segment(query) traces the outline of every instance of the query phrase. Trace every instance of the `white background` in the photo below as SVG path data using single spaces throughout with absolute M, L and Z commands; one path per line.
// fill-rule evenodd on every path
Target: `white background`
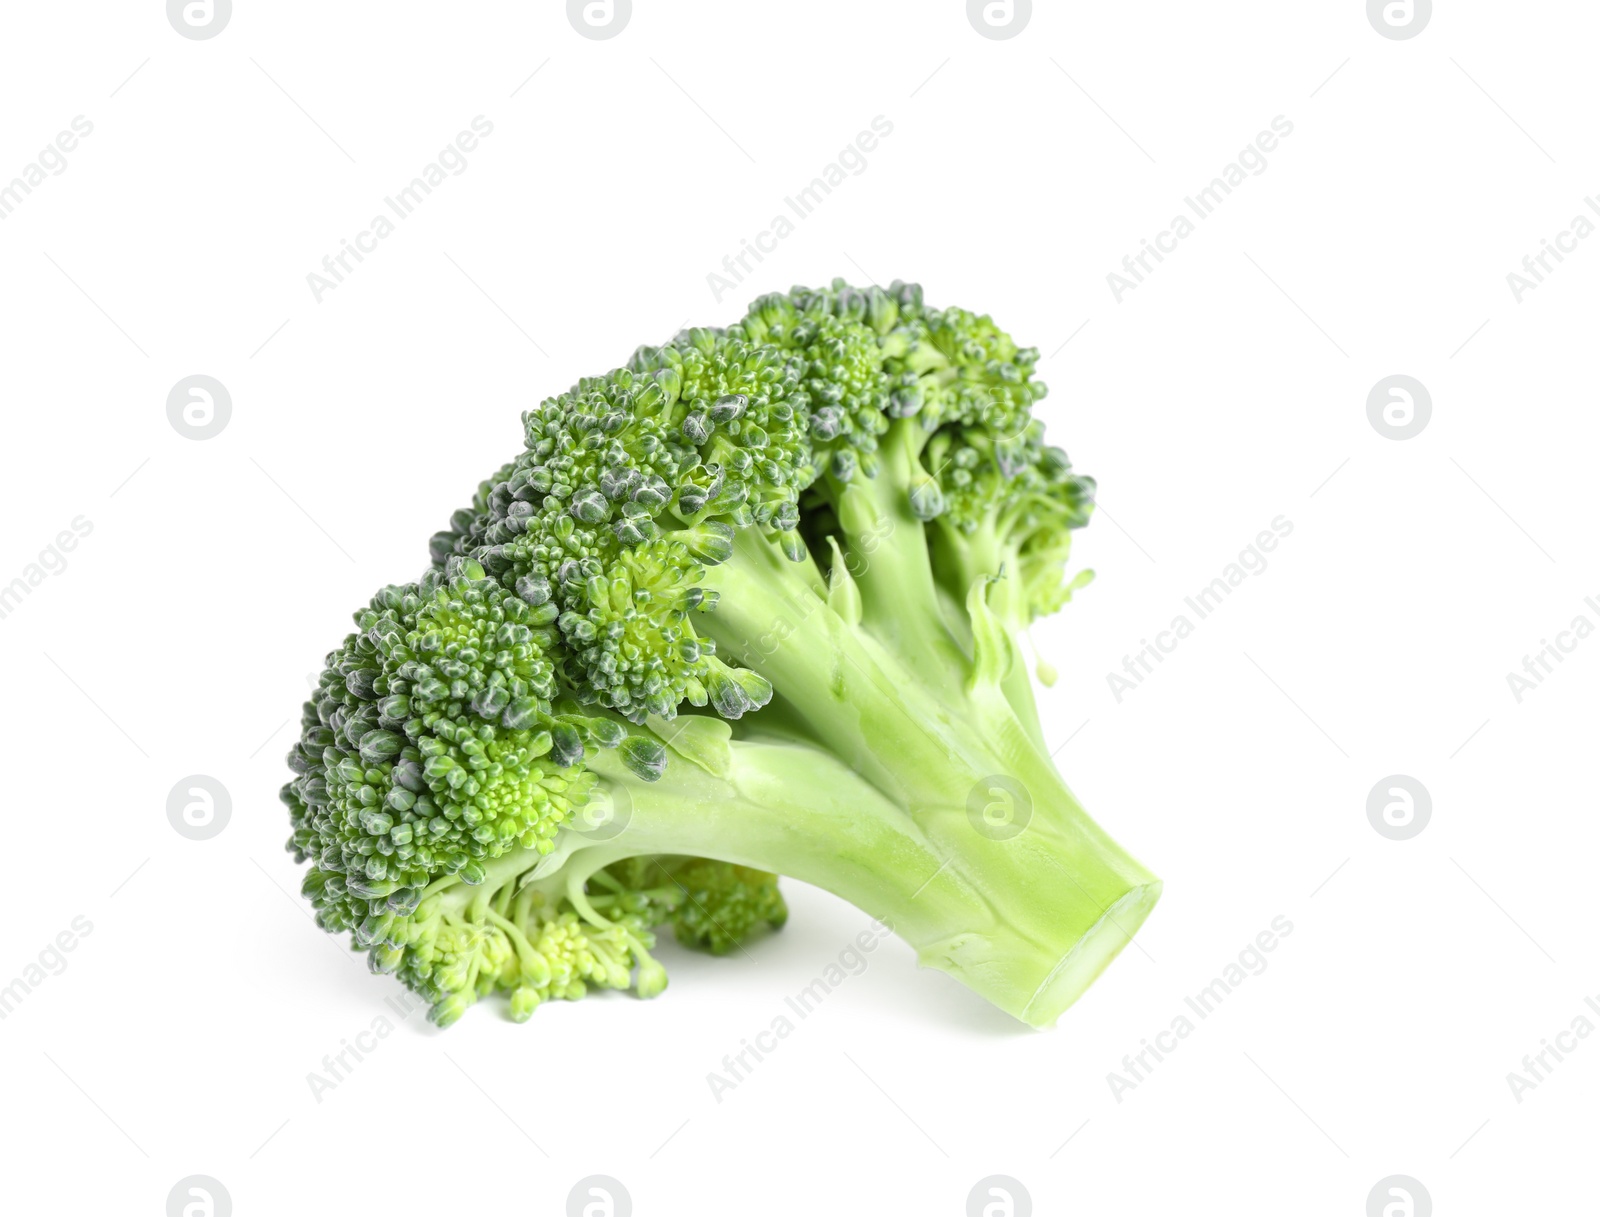
M 13 579 L 81 515 L 93 530 L 0 625 L 9 802 L 0 984 L 18 975 L 79 915 L 94 928 L 0 1025 L 7 1210 L 161 1214 L 180 1176 L 220 1179 L 242 1214 L 439 1209 L 558 1214 L 580 1176 L 614 1176 L 642 1213 L 962 1212 L 980 1176 L 1013 1176 L 1040 1213 L 1362 1214 L 1380 1177 L 1414 1176 L 1442 1215 L 1586 1211 L 1600 1036 L 1516 1102 L 1505 1077 L 1600 995 L 1593 939 L 1594 681 L 1600 641 L 1588 640 L 1519 705 L 1505 678 L 1600 595 L 1594 540 L 1594 299 L 1600 241 L 1585 242 L 1518 304 L 1505 279 L 1600 188 L 1593 138 L 1593 5 L 1449 3 L 1410 41 L 1379 37 L 1358 2 L 1040 6 L 1016 38 L 981 38 L 954 0 L 782 5 L 641 0 L 618 38 L 580 38 L 558 4 L 246 3 L 214 40 L 179 38 L 156 3 L 9 4 L 0 45 L 0 183 L 83 114 L 95 129 L 0 225 L 4 320 L 1 584 Z M 1101 482 L 1103 508 L 1076 551 L 1100 579 L 1035 636 L 1062 676 L 1041 702 L 1060 765 L 1091 812 L 1166 881 L 1165 897 L 1136 941 L 1052 1033 L 1026 1032 L 891 941 L 720 1104 L 705 1081 L 866 925 L 864 914 L 792 883 L 790 927 L 728 960 L 663 949 L 673 986 L 651 1004 L 612 994 L 504 1022 L 491 1001 L 443 1034 L 415 1014 L 318 1103 L 306 1077 L 383 1013 L 396 989 L 315 929 L 300 898 L 277 790 L 307 681 L 375 586 L 419 574 L 428 536 L 520 442 L 518 411 L 689 323 L 729 323 L 755 294 L 833 278 L 922 281 L 931 302 L 984 310 L 1041 352 L 1050 435 Z M 319 304 L 305 279 L 478 114 L 495 125 L 468 163 Z M 1280 114 L 1293 136 L 1121 304 L 1105 279 Z M 1294 530 L 1254 575 L 1119 704 L 1106 678 L 1280 514 Z M 706 279 L 879 114 L 894 132 L 744 283 L 718 301 Z M 1279 914 L 1295 929 L 1250 979 L 1120 1103 L 1106 1080 Z M 1366 820 L 1368 790 L 1399 772 L 1432 792 L 1432 822 L 1412 841 L 1387 841 Z M 232 821 L 211 841 L 187 841 L 167 824 L 168 790 L 198 772 L 232 792 Z M 1366 419 L 1368 389 L 1397 372 L 1428 386 L 1434 414 L 1416 439 L 1385 439 Z M 234 411 L 221 435 L 196 443 L 167 422 L 168 389 L 197 372 L 226 384 Z

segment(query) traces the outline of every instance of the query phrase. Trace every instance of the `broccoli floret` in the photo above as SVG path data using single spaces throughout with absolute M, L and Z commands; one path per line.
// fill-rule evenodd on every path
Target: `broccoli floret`
M 776 875 L 790 875 L 837 893 L 895 929 L 920 955 L 1026 1023 L 1047 1027 L 1088 986 L 1150 912 L 1161 884 L 1084 814 L 1053 766 L 1019 640 L 1034 619 L 1058 610 L 1089 575 L 1067 576 L 1072 532 L 1089 522 L 1096 486 L 1043 439 L 1034 349 L 1021 349 L 985 315 L 928 308 L 915 284 L 857 290 L 843 283 L 763 297 L 727 329 L 695 328 L 523 414 L 523 446 L 430 541 L 431 564 L 416 581 L 380 590 L 327 663 L 289 758 L 290 850 L 310 866 L 303 886 L 325 930 L 350 933 L 377 972 L 392 973 L 431 1002 L 431 1017 L 446 1026 L 480 997 L 504 991 L 518 1021 L 544 1001 L 611 987 L 653 997 L 667 985 L 654 934 L 670 922 L 680 943 L 724 955 L 787 918 Z

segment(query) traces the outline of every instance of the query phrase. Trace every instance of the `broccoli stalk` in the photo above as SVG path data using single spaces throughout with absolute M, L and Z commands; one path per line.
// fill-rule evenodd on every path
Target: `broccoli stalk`
M 838 894 L 889 925 L 936 966 L 1031 1026 L 1049 1026 L 1126 943 L 1156 902 L 1161 884 L 1090 820 L 1061 781 L 1040 725 L 1021 640 L 1032 620 L 1060 608 L 1089 576 L 1066 577 L 1071 532 L 1088 522 L 1095 487 L 1042 439 L 1032 349 L 1020 349 L 985 316 L 927 308 L 914 285 L 858 292 L 837 281 L 831 290 L 763 297 L 729 330 L 693 330 L 524 414 L 525 452 L 496 473 L 432 543 L 433 564 L 417 582 L 380 590 L 326 667 L 288 762 L 298 776 L 282 791 L 295 827 L 289 848 L 311 864 L 304 886 L 325 929 L 350 932 L 373 964 L 425 995 L 442 1026 L 489 992 L 507 991 L 513 1018 L 597 987 L 660 993 L 667 975 L 650 953 L 664 923 L 685 943 L 723 954 L 787 916 L 775 877 L 786 873 Z
M 923 523 L 908 510 L 914 481 L 924 476 L 914 458 L 910 423 L 892 427 L 876 479 L 828 488 L 848 544 L 827 585 L 809 558 L 797 565 L 757 534 L 740 534 L 733 559 L 707 572 L 706 585 L 722 594 L 706 630 L 728 654 L 772 684 L 776 696 L 750 728 L 772 720 L 794 734 L 788 753 L 737 761 L 729 780 L 740 789 L 773 768 L 799 791 L 819 787 L 817 750 L 868 781 L 876 797 L 816 824 L 803 834 L 822 847 L 805 871 L 797 869 L 787 838 L 739 860 L 810 881 L 870 911 L 918 949 L 920 962 L 949 972 L 1006 1011 L 1035 1026 L 1050 1026 L 1128 940 L 1160 895 L 1160 883 L 1090 819 L 1067 789 L 1044 747 L 1019 648 L 1010 625 L 992 609 L 1021 564 L 1006 569 L 1006 545 L 990 531 L 951 574 L 963 580 L 987 558 L 994 573 L 971 574 L 959 631 L 935 594 Z M 850 858 L 871 860 L 865 869 L 840 868 Z M 769 780 L 756 802 L 773 797 Z M 725 857 L 709 842 L 697 850 Z M 634 793 L 635 812 L 650 796 Z
M 620 769 L 612 777 L 632 805 L 624 850 L 688 851 L 787 874 L 832 892 L 874 916 L 917 949 L 920 964 L 946 971 L 1006 1012 L 1036 1027 L 1051 1026 L 1125 944 L 1154 904 L 1161 885 L 1090 820 L 1047 765 L 1031 764 L 1020 784 L 1033 798 L 1026 830 L 1010 840 L 986 835 L 972 823 L 967 800 L 944 792 L 978 790 L 988 800 L 979 771 L 988 761 L 917 746 L 892 760 L 879 753 L 875 760 L 908 776 L 917 756 L 927 763 L 911 785 L 927 793 L 890 798 L 829 753 L 795 742 L 733 742 L 721 773 L 698 772 L 681 765 L 659 783 L 644 784 Z M 922 731 L 903 717 L 904 704 L 883 698 L 885 751 Z M 869 727 L 878 723 L 876 706 L 863 717 Z

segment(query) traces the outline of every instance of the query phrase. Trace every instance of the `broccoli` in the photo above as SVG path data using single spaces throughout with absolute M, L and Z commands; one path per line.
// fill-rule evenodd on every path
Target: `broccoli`
M 1072 531 L 1088 523 L 1096 485 L 1042 439 L 1035 349 L 1019 347 L 985 315 L 927 307 L 916 284 L 856 290 L 837 279 L 830 288 L 764 296 L 727 329 L 695 328 L 523 414 L 524 446 L 431 541 L 431 564 L 415 582 L 385 587 L 354 617 L 357 628 L 328 658 L 289 759 L 290 851 L 310 866 L 303 887 L 326 931 L 351 934 L 376 973 L 392 973 L 429 1001 L 434 1022 L 448 1026 L 480 997 L 505 991 L 513 1019 L 597 988 L 659 994 L 667 977 L 650 950 L 668 922 L 681 942 L 723 954 L 787 917 L 776 874 L 793 876 L 841 896 L 889 926 L 936 966 L 1028 1025 L 1047 1027 L 1098 975 L 1152 909 L 1162 885 L 1086 816 L 1059 776 L 1040 726 L 1021 638 L 1034 619 L 1058 610 L 1090 576 L 1066 577 Z

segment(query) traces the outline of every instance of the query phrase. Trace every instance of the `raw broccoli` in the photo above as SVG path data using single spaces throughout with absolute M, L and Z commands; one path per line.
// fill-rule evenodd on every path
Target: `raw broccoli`
M 1066 577 L 1071 533 L 1090 519 L 1095 485 L 1043 439 L 1034 348 L 1020 348 L 985 315 L 926 306 L 915 284 L 858 290 L 839 282 L 762 298 L 727 329 L 695 328 L 523 414 L 524 446 L 431 541 L 431 565 L 416 581 L 379 590 L 325 668 L 290 757 L 291 852 L 311 865 L 303 885 L 325 930 L 351 933 L 376 972 L 393 973 L 430 1002 L 433 1021 L 447 1026 L 478 998 L 503 990 L 518 1021 L 548 998 L 576 998 L 595 987 L 659 994 L 667 976 L 652 954 L 655 929 L 670 921 L 681 941 L 723 954 L 787 915 L 775 874 L 791 875 L 840 895 L 892 928 L 935 966 L 1026 1023 L 1047 1027 L 1088 986 L 1150 912 L 1161 884 L 1089 819 L 1058 776 L 1039 723 L 1021 638 L 1033 620 L 1060 608 L 1089 576 Z

